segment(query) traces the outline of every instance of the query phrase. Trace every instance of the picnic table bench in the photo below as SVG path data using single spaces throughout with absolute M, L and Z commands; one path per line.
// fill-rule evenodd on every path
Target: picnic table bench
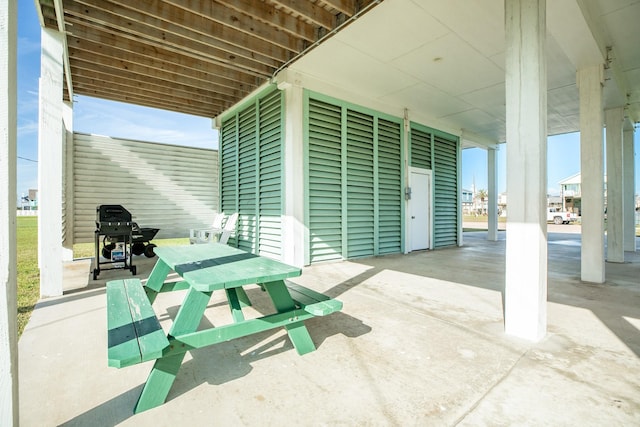
M 146 283 L 134 278 L 107 282 L 108 365 L 120 368 L 148 361 L 156 360 L 134 409 L 136 413 L 161 405 L 165 400 L 174 381 L 186 352 L 233 339 L 284 326 L 298 354 L 303 355 L 316 349 L 304 323 L 308 318 L 327 315 L 342 309 L 342 303 L 323 294 L 297 284 L 285 282 L 285 279 L 300 276 L 301 270 L 274 260 L 258 256 L 221 244 L 206 244 L 155 248 L 158 259 Z M 164 332 L 151 305 L 159 292 L 188 290 L 168 333 Z M 224 290 L 231 312 L 233 323 L 202 330 L 197 329 L 214 290 Z M 252 304 L 242 287 L 251 284 L 258 284 L 269 296 L 277 312 L 253 319 L 245 319 L 242 308 Z M 164 282 L 171 270 L 183 278 L 177 282 Z
M 140 279 L 125 279 L 107 282 L 108 346 L 108 362 L 109 366 L 120 368 L 155 359 L 162 357 L 163 351 L 170 344 L 147 297 Z

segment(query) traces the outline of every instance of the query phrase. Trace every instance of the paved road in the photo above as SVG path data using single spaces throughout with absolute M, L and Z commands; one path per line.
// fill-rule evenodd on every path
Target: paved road
M 547 229 L 548 233 L 564 233 L 581 234 L 581 224 L 568 224 L 556 225 L 551 223 L 547 225 Z M 478 229 L 487 230 L 488 227 L 487 222 L 477 222 L 463 222 L 463 229 Z M 498 223 L 498 230 L 506 230 L 506 223 Z

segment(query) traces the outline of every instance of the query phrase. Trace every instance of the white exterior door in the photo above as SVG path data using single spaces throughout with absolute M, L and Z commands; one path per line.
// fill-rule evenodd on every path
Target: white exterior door
M 430 248 L 430 228 L 431 190 L 431 172 L 425 169 L 420 169 L 412 168 L 410 177 L 411 197 L 409 202 L 411 243 L 411 250 L 421 250 Z

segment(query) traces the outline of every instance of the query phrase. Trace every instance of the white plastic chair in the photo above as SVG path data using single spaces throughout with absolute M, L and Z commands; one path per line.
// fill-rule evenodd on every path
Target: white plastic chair
M 220 212 L 215 215 L 211 228 L 201 229 L 191 229 L 189 238 L 190 244 L 208 243 L 212 242 L 214 237 L 223 232 L 223 224 L 225 217 L 224 213 Z
M 238 213 L 236 212 L 229 216 L 226 222 L 218 240 L 218 243 L 227 244 L 229 238 L 231 234 L 235 233 L 237 220 L 238 218 Z

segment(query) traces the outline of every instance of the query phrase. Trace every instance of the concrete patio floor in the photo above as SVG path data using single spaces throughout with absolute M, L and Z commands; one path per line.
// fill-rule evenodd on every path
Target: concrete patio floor
M 627 263 L 606 265 L 606 284 L 598 285 L 579 282 L 580 234 L 549 233 L 548 334 L 539 344 L 508 337 L 503 332 L 504 232 L 499 232 L 499 242 L 486 242 L 486 232 L 464 233 L 465 247 L 315 265 L 304 269 L 303 275 L 294 281 L 344 301 L 344 311 L 306 322 L 318 350 L 299 357 L 282 329 L 266 332 L 188 353 L 165 405 L 136 415 L 132 411 L 152 362 L 121 369 L 107 367 L 106 316 L 104 282 L 116 277 L 131 277 L 128 271 L 102 272 L 99 282 L 90 281 L 90 261 L 76 261 L 65 268 L 65 295 L 40 301 L 19 343 L 20 417 L 21 426 L 167 426 L 171 425 L 326 426 L 342 425 L 375 426 L 511 426 L 640 425 L 640 252 L 627 254 Z M 165 330 L 176 313 L 184 293 L 161 294 L 153 305 Z M 230 321 L 222 293 L 214 294 L 202 327 Z M 246 289 L 254 305 L 245 311 L 248 317 L 268 309 L 268 301 L 257 286 Z M 136 258 L 140 278 L 146 277 L 154 261 Z

